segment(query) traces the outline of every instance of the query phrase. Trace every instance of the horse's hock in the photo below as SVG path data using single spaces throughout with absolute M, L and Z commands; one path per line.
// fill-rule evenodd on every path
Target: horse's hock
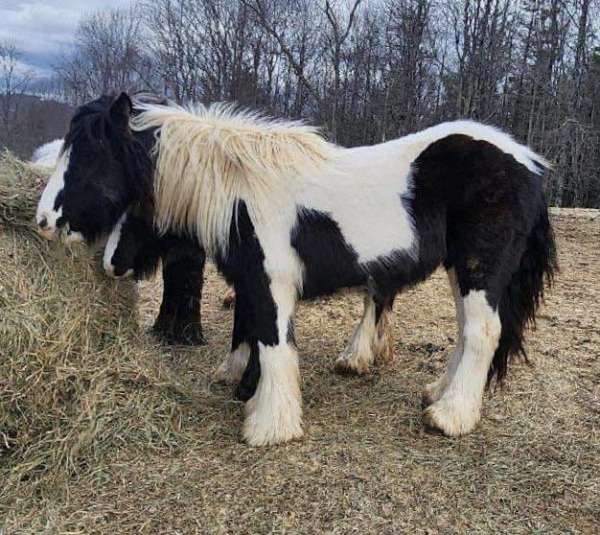
M 139 441 L 140 445 L 175 441 L 171 418 L 164 415 L 178 412 L 177 399 L 168 377 L 148 343 L 140 337 L 136 311 L 136 284 L 131 281 L 114 281 L 104 276 L 98 259 L 84 247 L 66 252 L 60 244 L 50 244 L 36 235 L 34 221 L 35 207 L 49 171 L 23 163 L 7 152 L 0 156 L 0 461 L 0 480 L 7 483 L 0 493 L 35 475 L 39 477 L 63 475 L 90 465 L 118 442 L 129 440 Z

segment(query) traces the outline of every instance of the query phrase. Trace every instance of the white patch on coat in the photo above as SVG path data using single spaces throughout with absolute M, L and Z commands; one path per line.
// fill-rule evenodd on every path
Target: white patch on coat
M 236 384 L 240 382 L 247 365 L 250 355 L 250 347 L 248 343 L 243 342 L 232 352 L 230 352 L 217 369 L 214 375 L 215 380 L 227 384 Z
M 373 346 L 376 336 L 376 326 L 375 322 L 376 310 L 375 303 L 370 295 L 366 295 L 364 302 L 364 311 L 363 316 L 359 324 L 356 328 L 350 341 L 347 347 L 337 360 L 335 365 L 338 370 L 343 371 L 349 371 L 358 374 L 363 374 L 368 373 L 375 359 L 373 350 Z
M 464 350 L 453 374 L 440 399 L 426 409 L 424 419 L 430 425 L 442 431 L 449 436 L 458 436 L 470 432 L 480 420 L 482 398 L 490 366 L 501 335 L 501 324 L 498 312 L 488 304 L 484 291 L 472 291 L 463 299 L 465 316 L 464 327 Z
M 323 212 L 337 224 L 347 244 L 351 246 L 357 254 L 359 263 L 364 264 L 387 255 L 396 250 L 412 251 L 416 242 L 413 223 L 401 199 L 410 197 L 412 159 L 406 157 L 394 141 L 373 146 L 345 149 L 338 154 L 334 166 L 323 170 L 320 175 L 307 176 L 304 183 L 295 190 L 296 203 L 302 207 Z
M 58 195 L 64 188 L 64 175 L 68 167 L 69 161 L 69 151 L 67 151 L 59 157 L 56 167 L 52 173 L 43 191 L 36 210 L 36 223 L 38 224 L 38 232 L 45 238 L 51 240 L 55 239 L 58 233 L 56 224 L 58 219 L 62 216 L 62 206 L 56 210 L 54 208 L 56 199 Z M 39 225 L 45 219 L 46 225 L 43 229 Z
M 64 143 L 63 139 L 57 139 L 47 143 L 37 148 L 34 152 L 30 161 L 33 164 L 42 167 L 54 168 L 57 164 L 60 153 Z
M 280 344 L 274 347 L 259 343 L 259 349 L 261 373 L 256 392 L 246 405 L 246 417 L 243 427 L 243 437 L 250 446 L 262 446 L 286 442 L 302 436 L 302 417 L 301 396 L 299 382 L 298 356 L 293 346 L 286 344 Z
M 115 268 L 112 262 L 113 257 L 118 247 L 121 238 L 122 228 L 127 218 L 127 212 L 125 212 L 119 219 L 113 228 L 109 236 L 104 250 L 103 261 L 103 266 L 106 274 L 112 277 L 115 277 Z M 124 278 L 133 275 L 134 270 L 130 268 L 120 277 Z

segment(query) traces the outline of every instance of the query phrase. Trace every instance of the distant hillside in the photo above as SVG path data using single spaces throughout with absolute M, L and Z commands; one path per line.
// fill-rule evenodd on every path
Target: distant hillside
M 33 152 L 39 145 L 57 138 L 63 137 L 66 132 L 73 109 L 70 105 L 52 98 L 30 95 L 12 96 L 10 102 L 7 102 L 6 97 L 0 94 L 0 107 L 3 111 L 3 115 L 0 119 L 0 150 L 8 148 L 23 159 L 29 159 Z

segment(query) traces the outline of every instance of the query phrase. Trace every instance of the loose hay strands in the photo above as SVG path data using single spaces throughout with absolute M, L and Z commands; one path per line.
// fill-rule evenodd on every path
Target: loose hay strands
M 48 488 L 67 481 L 73 474 L 93 468 L 105 456 L 124 444 L 134 444 L 139 448 L 169 448 L 178 446 L 182 439 L 177 427 L 184 388 L 173 380 L 140 334 L 135 312 L 137 292 L 135 283 L 128 281 L 112 281 L 101 273 L 98 258 L 86 248 L 66 252 L 61 245 L 49 244 L 36 235 L 33 222 L 36 204 L 48 170 L 33 167 L 6 153 L 0 156 L 0 482 L 0 513 L 17 491 L 28 493 L 42 482 Z
M 0 225 L 22 226 L 27 227 L 31 226 L 39 196 L 48 176 L 50 170 L 45 168 L 28 164 L 20 160 L 6 150 L 0 157 Z

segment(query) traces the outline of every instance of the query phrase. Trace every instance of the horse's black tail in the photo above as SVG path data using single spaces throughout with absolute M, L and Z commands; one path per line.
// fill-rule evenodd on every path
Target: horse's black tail
M 538 204 L 535 210 L 534 223 L 527 240 L 526 248 L 522 256 L 518 270 L 514 273 L 499 302 L 499 313 L 502 327 L 499 345 L 495 352 L 488 376 L 488 382 L 495 378 L 498 382 L 502 382 L 506 374 L 508 364 L 512 357 L 521 355 L 527 362 L 527 356 L 524 346 L 524 330 L 528 324 L 535 325 L 535 314 L 544 295 L 545 283 L 551 284 L 558 267 L 554 234 L 549 218 L 547 206 L 543 193 L 539 191 Z

